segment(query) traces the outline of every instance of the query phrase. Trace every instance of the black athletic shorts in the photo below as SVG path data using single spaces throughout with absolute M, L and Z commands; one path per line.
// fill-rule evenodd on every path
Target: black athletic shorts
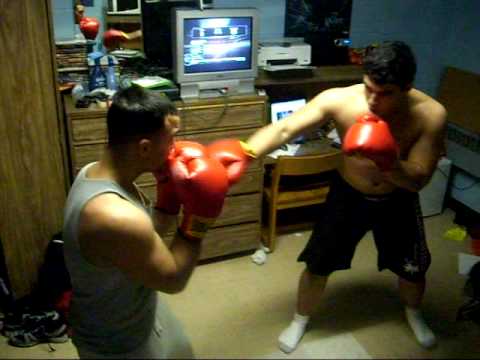
M 349 269 L 358 242 L 363 238 L 367 231 L 372 230 L 378 253 L 378 260 L 377 264 L 380 271 L 386 268 L 408 281 L 415 282 L 423 281 L 431 261 L 431 257 L 426 243 L 422 216 L 417 193 L 401 189 L 397 189 L 387 195 L 367 195 L 363 194 L 348 184 L 339 174 L 334 174 L 326 201 L 324 215 L 316 224 L 308 243 L 297 259 L 306 263 L 308 270 L 313 274 L 325 276 L 336 270 Z

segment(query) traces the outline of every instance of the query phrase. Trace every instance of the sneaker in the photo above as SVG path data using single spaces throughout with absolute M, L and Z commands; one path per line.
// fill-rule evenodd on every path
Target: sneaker
M 30 315 L 25 322 L 23 327 L 21 330 L 10 336 L 9 344 L 13 346 L 22 347 L 30 347 L 42 343 L 62 343 L 68 341 L 69 337 L 67 331 L 67 326 L 57 311 L 49 311 L 36 315 Z
M 22 330 L 25 323 L 27 319 L 30 315 L 28 312 L 24 313 L 14 312 L 10 312 L 12 313 L 7 313 L 3 319 L 3 325 L 1 329 L 1 334 L 9 338 Z

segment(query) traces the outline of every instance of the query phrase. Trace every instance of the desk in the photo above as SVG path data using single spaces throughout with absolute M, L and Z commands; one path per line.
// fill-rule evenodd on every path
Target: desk
M 343 87 L 352 85 L 361 82 L 363 77 L 363 72 L 362 67 L 355 65 L 342 65 L 340 66 L 322 66 L 314 69 L 312 76 L 308 77 L 300 77 L 296 76 L 284 77 L 273 76 L 262 69 L 259 69 L 258 77 L 255 82 L 255 86 L 266 91 L 271 100 L 282 99 L 296 97 L 304 97 L 308 99 L 312 98 L 320 92 L 329 88 L 338 87 Z
M 302 155 L 328 154 L 340 154 L 341 150 L 331 145 L 331 140 L 326 138 L 321 138 L 323 139 L 309 141 L 303 149 Z M 276 162 L 276 158 L 267 155 L 264 160 L 264 166 L 274 166 Z

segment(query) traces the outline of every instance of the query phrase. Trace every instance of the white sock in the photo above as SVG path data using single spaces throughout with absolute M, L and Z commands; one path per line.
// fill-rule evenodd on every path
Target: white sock
M 427 325 L 423 318 L 420 310 L 405 306 L 405 312 L 407 320 L 411 328 L 414 333 L 416 338 L 420 345 L 426 348 L 430 348 L 436 344 L 436 337 L 432 331 Z
M 293 321 L 290 324 L 280 335 L 278 339 L 280 349 L 285 352 L 288 353 L 292 352 L 296 348 L 302 337 L 305 332 L 306 326 L 309 320 L 309 316 L 305 316 L 295 313 Z

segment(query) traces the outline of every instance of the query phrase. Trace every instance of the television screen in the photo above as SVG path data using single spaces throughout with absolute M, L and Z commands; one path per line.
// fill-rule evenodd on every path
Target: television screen
M 175 31 L 172 31 L 173 53 L 173 75 L 175 81 L 179 84 L 182 99 L 204 97 L 221 96 L 218 94 L 250 94 L 255 92 L 254 82 L 257 75 L 257 55 L 259 26 L 258 11 L 254 8 L 234 8 L 197 10 L 176 8 L 171 12 Z
M 183 44 L 184 50 L 183 54 L 184 60 L 184 73 L 188 74 L 250 69 L 252 65 L 251 47 L 252 47 L 252 17 L 231 17 L 229 18 L 190 18 L 184 19 L 184 40 Z

